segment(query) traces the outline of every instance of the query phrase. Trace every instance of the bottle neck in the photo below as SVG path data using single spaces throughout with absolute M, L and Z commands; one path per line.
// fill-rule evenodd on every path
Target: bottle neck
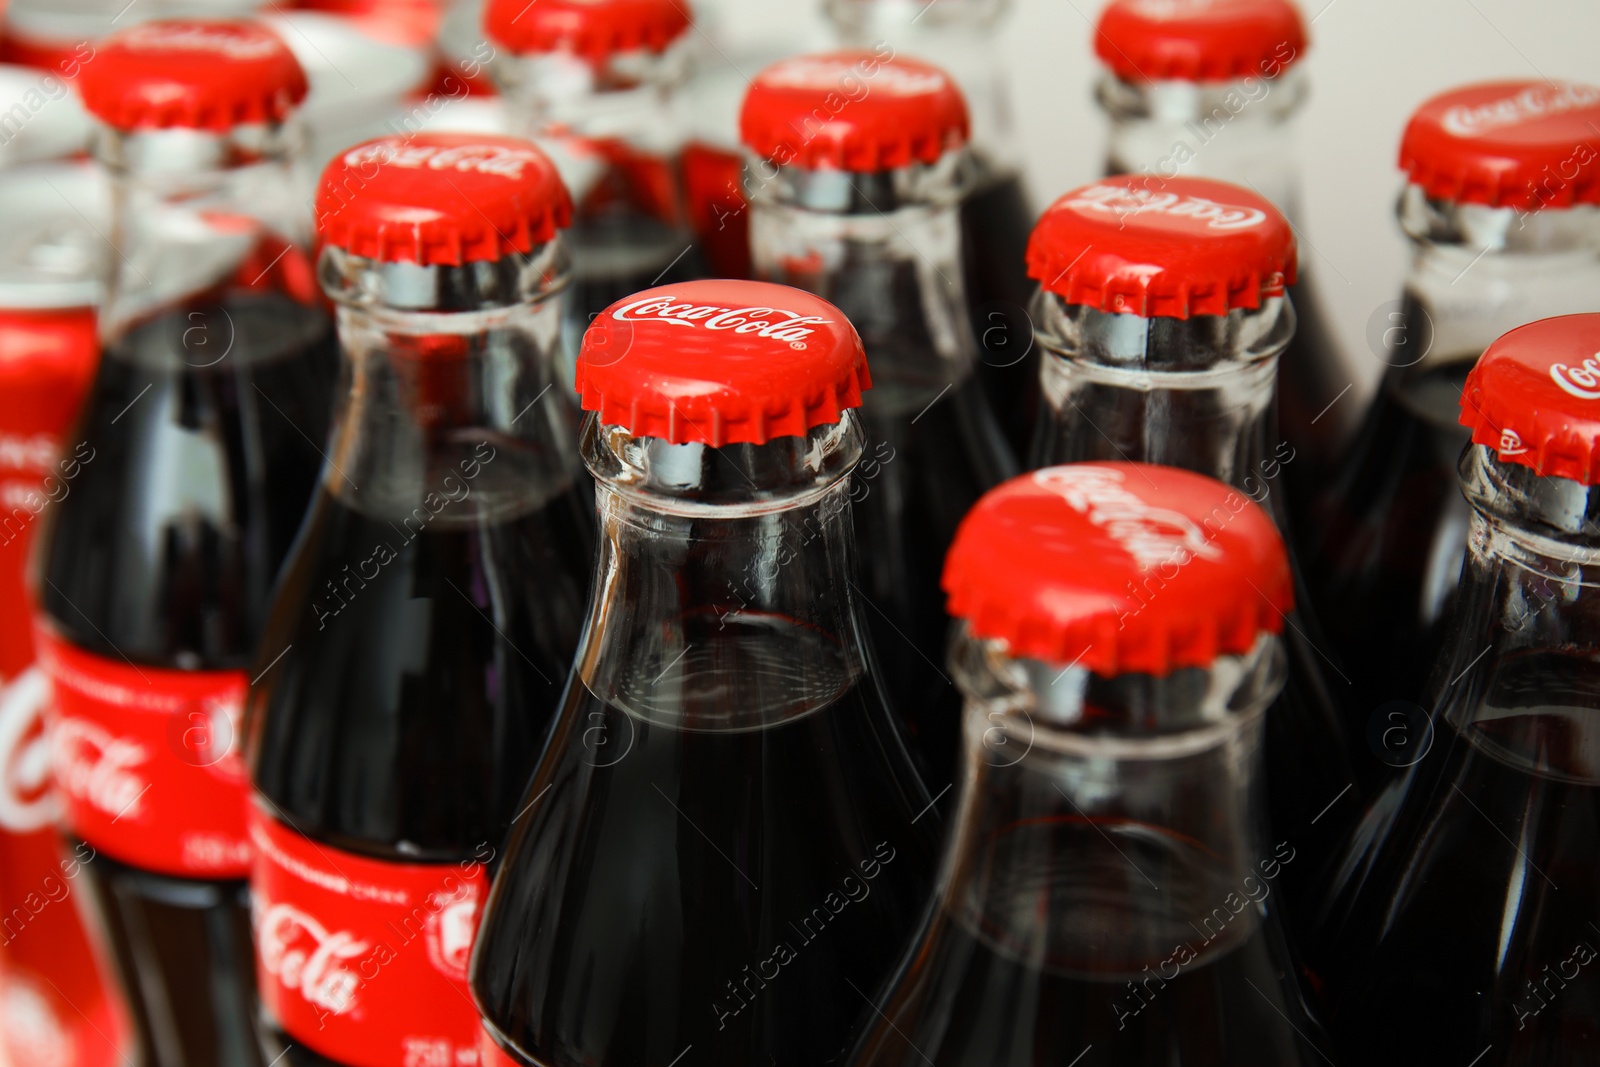
M 101 323 L 102 336 L 112 342 L 131 326 L 163 310 L 217 300 L 230 291 L 276 291 L 306 305 L 316 300 L 313 272 L 306 250 L 310 242 L 310 214 L 295 192 L 304 188 L 300 154 L 303 132 L 297 121 L 282 125 L 237 127 L 223 133 L 182 129 L 129 132 L 100 128 L 95 155 L 111 176 L 113 200 L 111 240 L 118 254 L 109 260 L 110 274 Z
M 1264 636 L 1250 654 L 1219 659 L 1210 669 L 1181 669 L 1161 678 L 1144 674 L 1104 678 L 1081 668 L 1008 657 L 1001 643 L 975 640 L 964 629 L 953 648 L 952 667 L 966 700 L 962 790 L 938 891 L 945 911 L 1011 956 L 1047 969 L 1136 984 L 1168 964 L 1161 976 L 1236 947 L 1258 929 L 1281 866 L 1293 858 L 1292 850 L 1266 846 L 1256 796 L 1265 709 L 1284 683 L 1285 659 L 1277 639 Z
M 1411 376 L 1451 364 L 1462 374 L 1492 341 L 1515 327 L 1544 318 L 1591 310 L 1600 280 L 1600 207 L 1495 208 L 1430 199 L 1418 186 L 1408 185 L 1401 195 L 1397 212 L 1402 229 L 1412 241 L 1412 259 L 1406 279 L 1405 349 L 1396 349 L 1388 361 Z
M 558 238 L 527 255 L 457 268 L 375 263 L 330 247 L 323 254 L 319 272 L 326 292 L 335 301 L 342 360 L 341 383 L 323 476 L 324 490 L 351 507 L 373 517 L 403 523 L 424 508 L 433 523 L 471 525 L 504 520 L 534 508 L 568 488 L 576 477 L 578 420 L 567 390 L 558 386 L 565 253 Z
M 1294 460 L 1294 450 L 1277 437 L 1274 395 L 1278 358 L 1294 334 L 1295 314 L 1288 297 L 1269 298 L 1257 309 L 1237 309 L 1225 315 L 1177 319 L 1106 313 L 1041 290 L 1032 307 L 1036 339 L 1042 353 L 1041 392 L 1043 404 L 1034 439 L 1034 466 L 1094 460 L 1124 460 L 1170 465 L 1205 474 L 1237 488 L 1268 509 L 1281 522 L 1280 495 L 1271 491 L 1283 465 Z
M 765 728 L 825 706 L 862 678 L 867 670 L 854 587 L 855 552 L 850 510 L 850 473 L 861 454 L 863 433 L 853 412 L 838 423 L 815 427 L 807 436 L 778 438 L 764 445 L 670 444 L 587 419 L 581 440 L 585 462 L 596 478 L 601 548 L 595 584 L 575 670 L 596 697 L 643 720 L 672 728 L 729 731 Z
M 506 99 L 512 128 L 523 135 L 587 143 L 614 142 L 654 155 L 667 156 L 675 154 L 681 140 L 671 114 L 675 92 L 687 77 L 689 54 L 686 38 L 659 54 L 642 51 L 622 53 L 597 63 L 565 53 L 506 55 L 492 67 L 499 87 Z
M 1592 785 L 1600 784 L 1600 728 L 1595 715 L 1600 703 L 1600 549 L 1600 490 L 1560 477 L 1540 477 L 1529 467 L 1500 461 L 1491 447 L 1473 444 L 1464 452 L 1460 466 L 1462 489 L 1473 510 L 1462 583 L 1454 606 L 1450 650 L 1436 666 L 1431 685 L 1439 695 L 1435 730 L 1448 726 L 1490 757 L 1526 773 Z
M 750 238 L 753 269 L 757 277 L 814 292 L 838 306 L 858 329 L 869 355 L 875 387 L 865 398 L 869 412 L 920 411 L 935 395 L 968 377 L 974 362 L 961 257 L 960 198 L 967 172 L 966 154 L 953 151 L 936 164 L 878 173 L 776 168 L 762 160 L 752 164 Z
M 841 44 L 924 59 L 944 71 L 963 89 L 971 120 L 972 140 L 970 145 L 978 188 L 1012 178 L 1021 170 L 1022 160 L 1015 133 L 1016 121 L 1009 90 L 1007 55 L 998 41 L 998 31 L 1010 0 L 837 0 L 828 0 L 827 13 Z
M 1293 121 L 1307 93 L 1303 72 L 1291 69 L 1273 77 L 1250 77 L 1228 82 L 1163 81 L 1134 84 L 1107 74 L 1098 82 L 1097 97 L 1111 124 L 1107 170 L 1108 174 L 1144 174 L 1158 191 L 1161 182 L 1181 175 L 1212 178 L 1252 188 L 1278 206 L 1293 222 L 1299 220 L 1299 178 Z

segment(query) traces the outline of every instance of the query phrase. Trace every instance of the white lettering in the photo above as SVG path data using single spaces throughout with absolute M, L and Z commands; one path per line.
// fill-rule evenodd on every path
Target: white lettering
M 1578 368 L 1571 368 L 1564 364 L 1557 363 L 1550 367 L 1550 375 L 1555 384 L 1570 395 L 1582 399 L 1600 399 L 1600 352 L 1586 360 Z
M 1258 225 L 1266 220 L 1267 214 L 1258 208 L 1224 204 L 1204 198 L 1154 192 L 1148 189 L 1096 185 L 1082 190 L 1067 202 L 1067 206 L 1086 211 L 1123 216 L 1152 213 L 1197 220 L 1211 229 L 1236 230 Z
M 626 322 L 656 320 L 672 325 L 692 328 L 700 326 L 712 331 L 726 331 L 799 344 L 811 336 L 816 326 L 829 324 L 832 320 L 814 316 L 805 316 L 786 310 L 768 307 L 729 308 L 718 306 L 681 303 L 673 295 L 660 295 L 639 300 L 617 309 L 610 314 L 613 319 Z
M 1085 515 L 1092 524 L 1105 530 L 1136 560 L 1142 572 L 1170 561 L 1185 561 L 1192 555 L 1216 560 L 1221 554 L 1220 549 L 1208 539 L 1202 527 L 1181 513 L 1149 504 L 1123 487 L 1122 473 L 1086 464 L 1052 468 L 1035 472 L 1035 483 L 1061 496 L 1075 510 Z
M 1526 88 L 1513 95 L 1479 105 L 1453 107 L 1447 110 L 1441 120 L 1442 129 L 1453 136 L 1469 139 L 1500 127 L 1517 125 L 1574 110 L 1593 106 L 1600 102 L 1600 89 L 1584 85 L 1562 84 L 1548 85 L 1543 84 Z
M 83 720 L 66 718 L 58 721 L 51 733 L 57 782 L 65 793 L 116 819 L 137 820 L 144 812 L 143 798 L 151 783 L 135 771 L 150 758 L 150 752 L 136 741 L 114 736 L 97 724 Z
M 341 966 L 342 962 L 364 956 L 370 946 L 344 931 L 330 933 L 312 917 L 286 904 L 268 904 L 264 900 L 258 932 L 258 951 L 262 967 L 287 989 L 299 993 L 308 1003 L 337 1015 L 347 1014 L 355 1005 L 355 994 L 361 983 L 357 973 Z

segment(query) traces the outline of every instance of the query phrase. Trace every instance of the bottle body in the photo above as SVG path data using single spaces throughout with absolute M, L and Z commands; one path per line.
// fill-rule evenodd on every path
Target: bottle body
M 1042 417 L 1035 438 L 1033 464 L 1119 459 L 1159 463 L 1211 475 L 1263 505 L 1282 530 L 1285 526 L 1283 473 L 1296 460 L 1292 449 L 1272 436 L 1276 360 L 1295 328 L 1295 312 L 1286 297 L 1268 300 L 1258 309 L 1179 319 L 1113 314 L 1067 304 L 1051 293 L 1041 293 L 1034 306 L 1044 355 L 1041 381 Z M 1327 642 L 1306 610 L 1290 611 L 1282 640 L 1289 666 L 1283 690 L 1265 718 L 1267 812 L 1270 834 L 1314 858 L 1288 870 L 1283 883 L 1290 919 L 1301 922 L 1318 881 L 1315 865 L 1326 862 L 1358 809 L 1348 793 L 1355 778 L 1344 693 L 1349 681 L 1326 657 Z M 1145 594 L 1152 600 L 1160 596 L 1159 587 Z
M 1315 504 L 1307 578 L 1332 640 L 1348 662 L 1366 663 L 1365 704 L 1375 709 L 1390 701 L 1426 704 L 1429 671 L 1438 658 L 1466 547 L 1469 509 L 1458 488 L 1457 464 L 1470 436 L 1457 417 L 1461 387 L 1474 361 L 1495 338 L 1524 322 L 1592 308 L 1600 267 L 1594 251 L 1594 208 L 1548 211 L 1520 220 L 1515 210 L 1429 202 L 1414 185 L 1401 198 L 1402 223 L 1417 245 L 1400 306 L 1390 315 L 1388 368 L 1343 467 Z M 1408 754 L 1377 753 L 1378 760 L 1403 765 Z
M 84 868 L 135 1020 L 139 1052 L 148 1062 L 254 1063 L 242 769 L 236 742 L 245 675 L 263 624 L 269 590 L 299 525 L 322 459 L 335 361 L 331 322 L 314 304 L 292 191 L 293 126 L 271 126 L 213 135 L 186 130 L 106 135 L 101 154 L 114 178 L 114 230 L 120 253 L 101 323 L 103 353 L 74 435 L 95 452 L 53 514 L 38 569 L 39 631 L 56 696 L 47 715 L 56 740 L 55 771 L 72 833 L 100 855 Z M 218 163 L 246 144 L 238 168 Z
M 942 665 L 950 627 L 939 582 L 944 556 L 959 523 L 981 495 L 1015 471 L 1015 462 L 981 393 L 959 267 L 960 223 L 954 204 L 936 198 L 958 160 L 948 159 L 928 172 L 844 177 L 824 172 L 796 172 L 792 186 L 782 178 L 756 193 L 752 216 L 752 244 L 757 275 L 817 293 L 840 308 L 857 328 L 868 353 L 875 387 L 865 395 L 861 417 L 869 442 L 850 493 L 864 566 L 860 588 L 885 682 L 935 792 L 952 782 L 959 741 L 959 696 Z M 819 204 L 839 202 L 828 189 L 850 181 L 847 211 L 822 209 Z M 923 192 L 894 191 L 895 182 L 925 182 Z
M 940 6 L 861 0 L 833 0 L 826 9 L 842 44 L 926 59 L 950 74 L 961 88 L 973 119 L 964 193 L 960 202 L 961 255 L 959 267 L 967 297 L 971 333 L 980 341 L 975 367 L 977 383 L 988 401 L 1013 452 L 1024 452 L 1035 405 L 1037 362 L 1012 333 L 1027 305 L 1033 287 L 1028 277 L 1025 253 L 1036 212 L 1022 176 L 1023 162 L 1014 129 L 1014 113 L 1009 94 L 1004 50 L 998 36 L 1008 4 L 991 0 L 975 0 Z
M 92 375 L 97 351 L 93 307 L 17 308 L 30 287 L 5 286 L 0 297 L 0 349 L 0 397 L 0 438 L 7 446 L 0 460 L 0 602 L 6 606 L 0 620 L 0 916 L 0 1051 L 13 1062 L 53 1062 L 91 1067 L 114 1064 L 125 1053 L 129 1022 L 81 911 L 78 876 L 95 855 L 86 845 L 65 851 L 55 824 L 60 806 L 51 786 L 49 752 L 42 713 L 50 692 L 34 646 L 25 565 L 44 511 L 65 498 L 91 449 L 75 455 L 74 441 L 63 442 Z
M 1265 704 L 1281 680 L 1282 656 L 1271 640 L 1218 672 L 1243 683 L 1222 720 L 1194 702 L 1200 670 L 1180 671 L 1169 677 L 1091 678 L 1086 670 L 1008 658 L 997 644 L 964 638 L 955 645 L 954 664 L 968 694 L 961 798 L 934 906 L 850 1062 L 857 1065 L 1070 1063 L 1092 1047 L 1098 1063 L 1315 1063 L 1314 1027 L 1301 1005 L 1278 911 L 1279 878 L 1298 858 L 1289 842 L 1264 845 L 1254 810 Z M 1145 727 L 1118 715 L 1135 707 Z
M 425 268 L 373 265 L 330 248 L 323 264 L 338 311 L 345 380 L 326 471 L 281 581 L 261 647 L 248 711 L 257 971 L 265 1014 L 264 1056 L 290 1063 L 377 1066 L 473 1055 L 479 1026 L 466 989 L 466 966 L 491 867 L 548 727 L 577 638 L 593 541 L 588 498 L 578 490 L 574 412 L 565 392 L 554 389 L 562 314 L 560 276 L 528 301 L 460 309 L 371 306 L 362 297 L 405 275 L 433 272 L 425 289 L 464 301 L 487 276 L 543 275 L 562 261 L 558 242 L 517 263 Z M 321 950 L 335 961 L 322 975 L 300 964 Z
M 1491 1064 L 1587 1062 L 1596 1040 L 1594 995 L 1580 976 L 1596 945 L 1585 903 L 1596 896 L 1592 804 L 1597 781 L 1593 759 L 1593 664 L 1584 650 L 1593 612 L 1588 595 L 1589 538 L 1569 516 L 1592 513 L 1585 487 L 1498 460 L 1489 449 L 1472 444 L 1461 459 L 1462 485 L 1473 507 L 1462 586 L 1452 609 L 1450 649 L 1440 662 L 1440 676 L 1453 680 L 1439 691 L 1420 758 L 1381 792 L 1330 888 L 1324 932 L 1311 947 L 1311 963 L 1321 976 L 1330 1028 L 1345 1054 L 1373 1064 L 1405 1063 L 1426 1045 L 1437 1055 L 1467 1054 Z M 1403 1009 L 1389 998 L 1402 988 L 1408 999 Z
M 861 448 L 860 430 L 848 414 L 844 422 L 760 446 L 664 445 L 589 421 L 584 434 L 588 463 L 622 463 L 630 485 L 602 475 L 597 500 L 601 530 L 600 581 L 554 733 L 524 797 L 490 901 L 473 970 L 473 991 L 496 1046 L 516 1063 L 577 1064 L 669 1061 L 691 1045 L 727 1064 L 804 1064 L 837 1057 L 916 918 L 931 878 L 936 818 L 872 672 L 849 576 L 854 568 L 847 471 Z M 665 477 L 678 487 L 719 481 L 739 495 L 807 452 L 823 467 L 819 488 L 757 507 L 667 500 L 641 490 L 636 478 Z

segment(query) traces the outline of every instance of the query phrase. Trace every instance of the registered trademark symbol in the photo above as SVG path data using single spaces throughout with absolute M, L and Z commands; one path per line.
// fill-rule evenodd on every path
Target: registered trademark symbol
M 808 347 L 804 342 L 800 342 L 791 342 L 791 348 L 795 350 L 804 350 Z

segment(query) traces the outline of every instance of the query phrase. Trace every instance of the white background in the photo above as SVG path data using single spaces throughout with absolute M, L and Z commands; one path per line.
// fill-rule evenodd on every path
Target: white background
M 1381 365 L 1366 348 L 1365 327 L 1375 308 L 1397 298 L 1407 250 L 1392 217 L 1400 179 L 1395 164 L 1400 133 L 1411 110 L 1429 95 L 1464 82 L 1509 78 L 1541 78 L 1600 82 L 1600 1 L 1579 0 L 1299 0 L 1310 27 L 1311 45 L 1304 61 L 1311 83 L 1311 96 L 1302 113 L 1299 134 L 1304 213 L 1301 259 L 1310 265 L 1360 387 L 1373 385 Z M 1101 5 L 1098 0 L 1016 0 L 1002 32 L 1033 200 L 1040 208 L 1063 191 L 1099 176 L 1105 149 L 1104 121 L 1090 93 L 1097 72 L 1091 33 Z M 719 0 L 714 6 L 728 38 L 751 42 L 787 38 L 799 41 L 817 25 L 817 0 Z

